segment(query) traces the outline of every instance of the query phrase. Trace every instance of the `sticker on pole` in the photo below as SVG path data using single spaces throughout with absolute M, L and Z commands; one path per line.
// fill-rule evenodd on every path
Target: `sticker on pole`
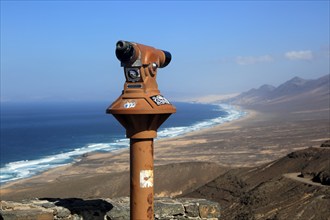
M 166 98 L 161 95 L 158 95 L 150 97 L 158 106 L 167 104 L 171 104 Z
M 124 104 L 124 108 L 132 108 L 136 107 L 136 102 L 133 100 L 128 100 L 130 101 L 126 101 Z
M 141 170 L 140 173 L 140 187 L 142 188 L 146 188 L 153 187 L 153 170 Z

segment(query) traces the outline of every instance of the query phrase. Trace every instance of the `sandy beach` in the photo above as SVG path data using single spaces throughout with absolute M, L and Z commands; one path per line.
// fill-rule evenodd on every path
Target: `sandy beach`
M 156 196 L 174 196 L 191 191 L 213 179 L 233 167 L 250 167 L 269 162 L 279 158 L 293 151 L 312 146 L 318 146 L 325 140 L 330 139 L 329 124 L 329 109 L 313 111 L 291 112 L 273 112 L 262 109 L 244 109 L 248 113 L 242 118 L 210 128 L 192 132 L 180 137 L 156 140 L 154 154 L 156 170 L 155 168 Z M 129 192 L 129 149 L 107 153 L 97 153 L 85 155 L 75 163 L 50 170 L 33 177 L 9 183 L 1 187 L 1 199 L 8 200 L 20 200 L 25 198 L 46 197 L 78 197 L 83 198 L 106 197 L 127 196 Z M 157 178 L 163 180 L 169 177 L 172 181 L 161 181 L 157 182 Z

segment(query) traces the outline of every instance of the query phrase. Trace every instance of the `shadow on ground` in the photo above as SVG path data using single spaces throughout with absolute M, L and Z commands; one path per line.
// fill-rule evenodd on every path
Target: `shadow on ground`
M 59 211 L 59 212 L 63 211 L 63 213 L 57 213 L 58 218 L 62 215 L 64 216 L 68 214 L 70 214 L 66 211 L 69 210 L 73 216 L 75 214 L 82 217 L 84 218 L 82 219 L 104 220 L 104 217 L 108 211 L 112 210 L 113 206 L 113 205 L 106 201 L 101 199 L 88 200 L 84 200 L 79 198 L 68 198 L 64 199 L 56 198 L 42 198 L 39 200 L 46 200 L 55 204 L 56 206 L 65 208 L 67 208 Z

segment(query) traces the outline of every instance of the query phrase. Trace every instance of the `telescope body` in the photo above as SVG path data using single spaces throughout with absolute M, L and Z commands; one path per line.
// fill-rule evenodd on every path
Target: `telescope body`
M 124 69 L 125 79 L 124 88 L 121 95 L 107 108 L 106 112 L 113 115 L 121 124 L 126 130 L 126 135 L 130 140 L 130 174 L 131 178 L 130 187 L 130 220 L 142 220 L 154 219 L 154 206 L 153 157 L 154 151 L 153 144 L 153 140 L 157 135 L 157 130 L 161 125 L 171 114 L 176 112 L 176 108 L 163 96 L 160 94 L 156 80 L 157 70 L 168 65 L 171 60 L 171 55 L 168 51 L 159 50 L 149 46 L 125 41 L 118 41 L 116 45 L 116 55 Z

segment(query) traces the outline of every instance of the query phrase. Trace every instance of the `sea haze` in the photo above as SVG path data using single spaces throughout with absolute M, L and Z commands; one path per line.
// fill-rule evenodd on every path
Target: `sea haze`
M 125 131 L 119 123 L 110 115 L 105 114 L 108 103 L 99 103 L 19 103 L 2 103 L 1 108 L 1 170 L 0 183 L 3 183 L 14 180 L 29 177 L 38 173 L 54 167 L 71 163 L 80 156 L 86 153 L 100 151 L 98 152 L 112 151 L 129 147 L 129 142 L 125 135 Z M 177 109 L 177 113 L 173 114 L 161 127 L 158 131 L 158 138 L 175 137 L 193 131 L 209 127 L 241 117 L 244 113 L 228 105 L 218 105 L 187 103 L 174 103 Z

